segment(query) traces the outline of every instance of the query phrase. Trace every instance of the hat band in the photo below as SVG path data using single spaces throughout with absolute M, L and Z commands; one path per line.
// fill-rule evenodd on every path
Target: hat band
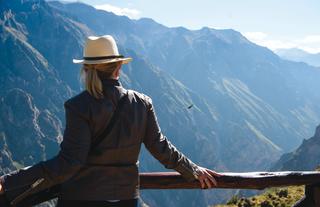
M 85 57 L 82 59 L 87 60 L 98 60 L 111 59 L 118 58 L 122 58 L 125 56 L 121 55 L 116 55 L 112 56 L 106 56 L 92 57 Z

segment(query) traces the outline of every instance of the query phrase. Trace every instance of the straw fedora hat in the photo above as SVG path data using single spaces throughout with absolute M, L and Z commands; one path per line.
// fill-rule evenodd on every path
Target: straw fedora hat
M 132 58 L 128 57 L 123 57 L 125 56 L 119 54 L 117 45 L 113 37 L 109 35 L 106 35 L 102 36 L 89 36 L 86 41 L 84 48 L 83 55 L 83 59 L 73 59 L 73 63 L 80 64 L 94 64 L 109 63 L 121 61 L 123 63 L 121 64 L 126 64 L 132 60 Z

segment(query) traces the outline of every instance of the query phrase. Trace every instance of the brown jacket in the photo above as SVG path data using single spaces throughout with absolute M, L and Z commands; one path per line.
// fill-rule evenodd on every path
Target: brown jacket
M 150 98 L 136 91 L 124 89 L 118 81 L 108 79 L 102 81 L 106 98 L 98 100 L 85 91 L 65 102 L 66 122 L 63 141 L 60 145 L 61 149 L 56 157 L 37 164 L 29 168 L 16 171 L 3 177 L 5 193 L 8 199 L 12 200 L 19 195 L 26 196 L 31 193 L 37 192 L 56 184 L 63 183 L 60 198 L 65 199 L 101 200 L 116 199 L 128 199 L 137 198 L 139 194 L 138 158 L 142 142 L 149 152 L 168 169 L 173 169 L 181 173 L 188 180 L 192 182 L 195 178 L 197 166 L 174 147 L 161 132 Z M 93 139 L 105 128 L 118 101 L 124 94 L 128 94 L 118 120 L 109 134 L 97 147 L 103 153 L 97 154 L 89 154 L 90 145 Z

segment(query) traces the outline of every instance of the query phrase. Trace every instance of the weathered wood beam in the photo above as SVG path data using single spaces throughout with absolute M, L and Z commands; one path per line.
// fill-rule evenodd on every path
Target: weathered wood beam
M 262 189 L 270 187 L 292 186 L 295 185 L 307 185 L 316 183 L 320 183 L 320 172 L 314 171 L 290 171 L 286 172 L 260 172 L 238 173 L 222 173 L 222 176 L 217 178 L 218 185 L 216 188 L 243 189 Z M 197 189 L 201 188 L 198 181 L 192 182 L 187 182 L 179 173 L 173 172 L 157 172 L 155 173 L 140 173 L 140 188 L 143 189 Z
M 320 172 L 314 171 L 291 171 L 289 172 L 261 172 L 239 173 L 220 173 L 223 175 L 217 178 L 218 186 L 215 188 L 244 189 L 262 189 L 270 187 L 292 186 L 295 185 L 317 186 L 320 182 Z M 140 173 L 140 189 L 201 189 L 200 185 L 198 181 L 190 182 L 186 181 L 179 173 L 173 172 L 155 172 L 151 173 Z M 31 206 L 57 197 L 59 192 L 59 185 L 29 196 L 19 206 L 23 207 L 27 206 Z M 308 201 L 315 202 L 312 196 L 306 193 L 306 200 L 301 202 L 300 207 L 320 207 L 315 205 L 303 205 Z M 310 188 L 313 193 L 314 187 Z

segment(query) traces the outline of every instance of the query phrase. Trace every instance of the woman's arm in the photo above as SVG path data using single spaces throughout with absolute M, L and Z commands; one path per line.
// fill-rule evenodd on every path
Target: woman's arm
M 161 132 L 156 116 L 152 103 L 150 98 L 148 109 L 147 118 L 147 125 L 145 135 L 143 141 L 146 147 L 151 154 L 162 163 L 165 167 L 169 169 L 173 169 L 179 172 L 185 178 L 189 181 L 192 181 L 196 179 L 200 182 L 202 188 L 206 187 L 211 188 L 217 184 L 214 178 L 215 176 L 219 176 L 219 174 L 215 172 L 205 168 L 198 166 L 176 149 L 176 148 Z
M 15 171 L 2 177 L 3 181 L 2 186 L 6 196 L 10 201 L 14 199 L 19 195 L 27 195 L 33 185 L 32 193 L 45 189 L 49 187 L 66 181 L 80 169 L 86 161 L 88 152 L 89 152 L 91 141 L 91 135 L 87 119 L 83 114 L 79 113 L 74 106 L 67 101 L 65 104 L 66 118 L 66 124 L 63 141 L 60 145 L 60 150 L 58 155 L 49 160 L 38 163 L 33 166 Z

